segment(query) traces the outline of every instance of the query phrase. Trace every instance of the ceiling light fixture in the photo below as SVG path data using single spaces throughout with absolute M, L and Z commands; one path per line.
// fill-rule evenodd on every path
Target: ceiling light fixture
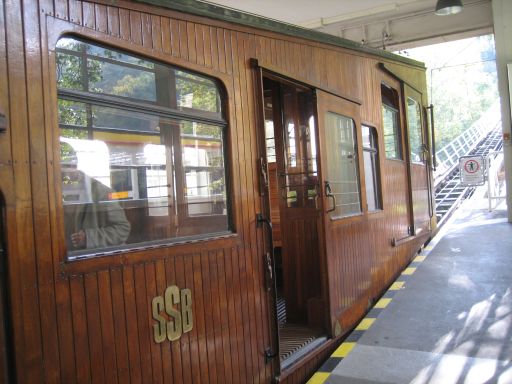
M 435 14 L 438 15 L 444 16 L 445 15 L 450 15 L 459 13 L 462 11 L 463 5 L 461 0 L 438 0 L 437 3 L 435 10 Z

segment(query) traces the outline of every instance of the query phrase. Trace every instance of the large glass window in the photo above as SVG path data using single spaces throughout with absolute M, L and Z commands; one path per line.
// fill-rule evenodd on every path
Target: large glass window
M 376 128 L 362 125 L 362 143 L 364 162 L 365 177 L 366 193 L 368 210 L 371 211 L 382 209 L 380 187 L 380 175 L 378 151 L 378 145 Z
M 402 159 L 401 136 L 399 114 L 399 105 L 398 94 L 396 90 L 384 84 L 381 85 L 382 107 L 383 126 L 384 136 L 384 141 L 386 158 L 393 159 Z
M 326 113 L 326 152 L 328 168 L 326 180 L 327 180 L 327 192 L 334 196 L 335 208 L 332 213 L 332 217 L 353 215 L 361 212 L 361 207 L 359 177 L 357 155 L 357 146 L 356 127 L 354 122 L 351 118 L 331 112 Z
M 422 157 L 423 147 L 422 132 L 421 117 L 421 113 L 420 104 L 415 100 L 411 98 L 407 98 L 407 123 L 409 131 L 409 136 L 410 158 L 412 162 L 422 163 L 423 159 Z
M 181 241 L 227 233 L 230 229 L 226 188 L 225 155 L 225 121 L 223 117 L 220 92 L 217 83 L 211 79 L 173 67 L 71 38 L 61 38 L 57 45 L 57 73 L 62 191 L 67 248 L 70 258 L 153 244 Z

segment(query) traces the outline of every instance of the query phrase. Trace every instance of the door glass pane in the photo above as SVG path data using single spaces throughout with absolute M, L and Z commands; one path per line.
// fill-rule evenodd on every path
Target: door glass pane
M 412 162 L 422 162 L 422 143 L 423 145 L 422 137 L 421 116 L 421 112 L 419 103 L 415 100 L 411 98 L 407 98 L 407 121 L 409 133 L 410 158 Z
M 372 127 L 362 126 L 363 155 L 364 159 L 364 168 L 366 192 L 368 211 L 374 211 L 382 208 L 380 201 L 381 201 L 380 192 L 380 182 L 379 165 L 378 150 L 376 129 Z
M 384 134 L 384 140 L 386 157 L 392 159 L 399 159 L 401 158 L 399 142 L 399 129 L 398 110 L 395 109 L 384 104 L 382 107 L 383 120 Z
M 360 191 L 357 158 L 357 146 L 355 124 L 351 118 L 331 112 L 326 113 L 326 144 L 327 170 L 326 180 L 329 184 L 336 201 L 335 209 L 331 214 L 334 216 L 345 216 L 361 213 Z
M 316 138 L 314 112 L 314 99 L 312 90 L 290 85 L 282 85 L 282 95 L 284 130 L 283 134 L 284 138 L 284 172 L 280 175 L 281 191 L 282 197 L 286 199 L 286 206 L 296 208 L 310 206 L 316 206 L 317 185 L 318 181 L 317 177 Z

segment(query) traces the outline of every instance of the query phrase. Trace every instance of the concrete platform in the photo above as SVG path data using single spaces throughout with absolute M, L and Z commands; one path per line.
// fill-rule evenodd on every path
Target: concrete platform
M 391 298 L 385 301 L 369 328 L 356 337 L 349 336 L 355 343 L 344 343 L 349 350 L 334 357 L 310 379 L 310 383 L 336 383 L 351 384 L 384 383 L 512 383 L 512 224 L 508 223 L 506 210 L 502 208 L 489 213 L 481 201 L 467 200 L 433 240 L 416 265 L 409 269 L 410 273 Z

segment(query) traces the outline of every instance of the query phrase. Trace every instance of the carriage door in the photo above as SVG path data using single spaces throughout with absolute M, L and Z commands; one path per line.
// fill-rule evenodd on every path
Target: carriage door
M 429 171 L 428 164 L 429 155 L 426 137 L 426 133 L 424 117 L 422 113 L 422 94 L 406 84 L 404 84 L 404 98 L 408 138 L 407 143 L 409 172 L 411 191 L 411 200 L 414 225 L 414 234 L 418 235 L 425 231 L 429 230 L 430 218 L 430 200 Z
M 348 280 L 342 281 L 340 276 L 336 274 L 340 261 L 339 250 L 347 244 L 347 239 L 340 236 L 340 230 L 354 221 L 360 220 L 362 216 L 362 201 L 365 201 L 365 193 L 360 176 L 360 171 L 363 167 L 362 162 L 362 154 L 358 153 L 361 141 L 360 108 L 358 104 L 318 90 L 317 94 L 318 102 L 318 114 L 321 161 L 321 183 L 324 209 L 323 213 L 325 232 L 325 245 L 327 257 L 327 274 L 329 283 L 331 332 L 336 337 L 343 331 L 347 330 L 347 325 L 356 320 L 350 316 L 358 316 L 344 310 L 351 299 L 350 294 L 351 286 L 357 283 Z
M 324 327 L 327 312 L 322 288 L 321 267 L 323 256 L 319 242 L 320 202 L 318 196 L 319 187 L 318 182 L 317 148 L 314 93 L 312 89 L 275 77 L 263 74 L 262 83 L 264 110 L 265 148 L 263 148 L 268 170 L 268 194 L 269 216 L 272 221 L 275 286 L 275 307 L 271 308 L 275 316 L 280 356 L 280 369 L 284 368 L 306 352 L 303 348 L 311 348 L 326 339 Z

